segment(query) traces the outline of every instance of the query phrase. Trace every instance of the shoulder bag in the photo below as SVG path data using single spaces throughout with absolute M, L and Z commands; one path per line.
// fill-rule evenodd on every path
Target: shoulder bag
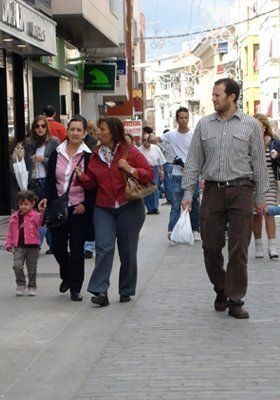
M 140 183 L 137 179 L 131 176 L 128 176 L 124 171 L 124 176 L 126 181 L 125 190 L 125 196 L 128 201 L 132 201 L 140 199 L 145 197 L 155 192 L 157 188 L 157 186 L 153 183 L 149 183 L 145 185 Z M 124 159 L 126 160 L 128 155 L 128 150 Z

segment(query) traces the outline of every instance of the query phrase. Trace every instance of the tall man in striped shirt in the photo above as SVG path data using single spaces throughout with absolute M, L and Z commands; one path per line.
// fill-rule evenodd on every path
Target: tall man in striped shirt
M 197 125 L 186 162 L 188 166 L 182 181 L 182 187 L 185 191 L 181 206 L 191 209 L 193 192 L 200 173 L 205 180 L 205 188 L 201 207 L 200 222 L 206 270 L 217 294 L 214 305 L 216 311 L 225 311 L 229 306 L 229 315 L 239 319 L 249 318 L 249 314 L 243 307 L 244 303 L 241 299 L 245 296 L 247 289 L 247 268 L 248 248 L 250 241 L 252 229 L 252 216 L 253 204 L 259 212 L 263 212 L 265 200 L 264 195 L 268 187 L 268 179 L 265 158 L 264 146 L 260 131 L 260 127 L 255 119 L 237 110 L 236 103 L 239 96 L 239 86 L 233 79 L 225 78 L 215 82 L 212 97 L 214 108 L 216 112 L 201 119 Z M 225 230 L 227 223 L 229 240 L 228 247 L 228 265 L 225 271 L 222 249 L 225 245 Z

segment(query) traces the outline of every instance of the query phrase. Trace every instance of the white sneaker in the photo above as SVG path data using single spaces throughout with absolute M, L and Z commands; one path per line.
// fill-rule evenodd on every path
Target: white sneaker
M 16 291 L 16 296 L 23 296 L 26 288 L 24 287 L 26 286 L 17 286 Z
M 169 231 L 167 235 L 168 240 L 171 241 L 171 237 L 172 231 Z
M 199 231 L 193 231 L 194 239 L 195 242 L 200 242 L 201 240 L 201 236 Z
M 262 239 L 255 239 L 255 257 L 258 258 L 263 258 L 264 256 L 264 251 L 263 246 Z
M 268 242 L 268 252 L 270 259 L 278 259 L 279 257 L 279 256 L 276 246 L 276 240 L 274 239 L 269 239 Z
M 32 297 L 36 296 L 36 289 L 34 288 L 29 288 L 28 291 L 28 296 L 34 296 Z

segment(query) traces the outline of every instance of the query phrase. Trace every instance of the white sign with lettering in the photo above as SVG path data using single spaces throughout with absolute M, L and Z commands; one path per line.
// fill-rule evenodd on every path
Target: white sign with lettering
M 8 25 L 12 26 L 18 30 L 20 31 L 24 31 L 24 17 L 23 8 L 20 4 L 13 0 L 2 0 L 2 21 Z
M 28 25 L 30 26 L 30 30 L 29 32 L 31 36 L 41 41 L 45 41 L 46 37 L 46 29 L 38 24 L 33 22 L 32 22 Z

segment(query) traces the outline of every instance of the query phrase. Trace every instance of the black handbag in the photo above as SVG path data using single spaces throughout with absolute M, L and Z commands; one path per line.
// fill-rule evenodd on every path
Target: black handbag
M 68 206 L 69 196 L 68 198 L 70 188 L 73 178 L 75 172 L 75 168 L 70 177 L 67 188 L 66 192 L 60 197 L 56 199 L 50 201 L 47 207 L 45 215 L 45 222 L 48 227 L 52 228 L 56 228 L 66 223 L 68 219 Z M 78 166 L 84 157 L 84 153 L 83 153 L 76 166 Z

